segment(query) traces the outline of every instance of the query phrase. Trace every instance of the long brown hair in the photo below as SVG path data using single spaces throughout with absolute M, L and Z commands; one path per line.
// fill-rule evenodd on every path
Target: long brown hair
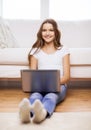
M 42 37 L 42 30 L 43 26 L 46 22 L 47 23 L 53 24 L 52 25 L 54 29 L 55 34 L 54 47 L 57 49 L 62 46 L 60 41 L 61 37 L 61 33 L 58 28 L 58 26 L 55 20 L 51 19 L 46 19 L 41 25 L 39 30 L 37 34 L 37 38 L 36 42 L 32 45 L 32 48 L 29 53 L 28 58 L 29 60 L 30 58 L 30 54 L 33 48 L 36 48 L 35 52 L 34 53 L 34 54 L 40 49 L 44 46 L 44 41 Z

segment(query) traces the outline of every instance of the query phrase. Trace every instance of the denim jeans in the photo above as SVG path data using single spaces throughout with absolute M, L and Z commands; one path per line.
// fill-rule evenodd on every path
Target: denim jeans
M 37 93 L 39 92 L 32 93 L 30 97 L 29 98 L 30 103 L 33 104 L 36 99 L 39 99 L 42 103 L 43 104 L 45 109 L 47 110 L 49 116 L 52 115 L 53 111 L 54 112 L 56 105 L 64 100 L 66 96 L 67 90 L 67 86 L 65 85 L 61 85 L 60 88 L 61 91 L 56 93 L 45 93 L 47 94 L 41 93 Z

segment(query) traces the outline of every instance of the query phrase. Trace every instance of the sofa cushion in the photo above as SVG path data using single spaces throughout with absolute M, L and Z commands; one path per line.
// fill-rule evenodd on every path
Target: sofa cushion
M 14 65 L 28 65 L 28 54 L 30 50 L 30 48 L 3 48 L 5 49 L 0 49 L 0 64 L 2 65 L 6 64 L 9 65 L 7 64 L 11 65 L 9 64 Z
M 0 78 L 20 78 L 21 76 L 20 70 L 21 71 L 23 69 L 29 69 L 29 66 L 25 66 L 21 65 L 23 66 L 15 65 L 0 65 Z
M 28 65 L 28 54 L 30 50 L 30 48 L 7 48 L 3 49 L 0 49 L 0 64 L 2 65 L 6 64 L 7 65 Z M 70 48 L 70 59 L 71 65 L 91 65 L 91 58 L 89 58 L 91 55 L 91 48 Z
M 87 65 L 91 65 L 91 57 L 90 59 L 91 53 L 91 48 L 70 48 L 70 61 L 71 65 L 78 65 L 82 66 Z
M 91 20 L 74 21 L 65 21 L 59 20 L 61 21 L 58 21 L 59 30 L 61 30 L 62 37 L 61 38 L 61 42 L 62 44 L 71 48 L 78 48 L 85 47 L 83 48 L 87 47 L 87 48 L 91 47 Z M 7 20 L 14 35 L 18 43 L 19 47 L 31 47 L 32 45 L 35 41 L 37 37 L 36 36 L 37 33 L 41 24 L 44 21 L 38 20 Z
M 0 65 L 0 78 L 20 78 L 20 71 L 23 69 L 29 69 L 29 66 L 25 66 L 21 65 L 23 66 L 15 65 Z M 89 66 L 90 67 L 85 66 L 81 67 L 83 66 L 75 66 L 71 67 L 71 78 L 91 78 L 91 67 Z
M 72 66 L 70 71 L 71 73 L 70 74 L 71 78 L 91 78 L 91 66 Z
M 6 20 L 0 17 L 0 48 L 4 48 L 13 47 L 18 47 L 18 43 L 17 43 L 15 38 L 9 26 L 10 25 L 8 25 Z

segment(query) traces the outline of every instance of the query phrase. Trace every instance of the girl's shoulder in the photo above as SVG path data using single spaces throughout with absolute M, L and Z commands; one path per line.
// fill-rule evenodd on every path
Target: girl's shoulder
M 69 48 L 67 46 L 63 46 L 62 49 L 62 50 L 69 51 Z
M 37 60 L 39 56 L 40 58 L 41 52 L 39 48 L 32 48 L 30 52 L 30 55 L 33 55 Z
M 58 47 L 59 52 L 60 51 L 65 51 L 63 50 L 67 51 L 70 49 L 68 47 L 63 45 L 64 46 Z
M 37 48 L 31 48 L 30 53 L 30 55 L 33 55 L 38 52 L 39 49 Z
M 58 48 L 59 53 L 61 53 L 63 55 L 70 54 L 69 48 L 66 46 L 61 46 L 63 47 Z

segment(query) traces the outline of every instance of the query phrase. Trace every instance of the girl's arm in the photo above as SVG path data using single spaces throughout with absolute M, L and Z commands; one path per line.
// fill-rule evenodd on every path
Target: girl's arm
M 31 55 L 29 59 L 30 60 L 29 65 L 30 69 L 37 69 L 38 67 L 37 68 L 38 63 L 37 59 L 33 56 Z
M 62 77 L 60 82 L 62 83 L 60 84 L 64 84 L 68 82 L 70 78 L 70 55 L 68 54 L 64 56 L 63 61 L 63 77 Z

